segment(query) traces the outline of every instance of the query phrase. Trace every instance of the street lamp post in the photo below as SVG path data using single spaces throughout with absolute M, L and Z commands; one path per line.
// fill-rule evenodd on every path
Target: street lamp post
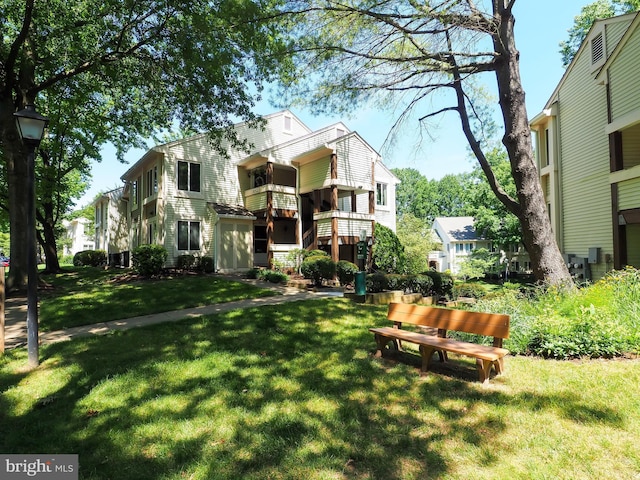
M 35 367 L 39 365 L 38 342 L 38 305 L 37 286 L 38 282 L 37 265 L 36 238 L 35 191 L 35 152 L 42 139 L 48 119 L 36 112 L 34 105 L 27 105 L 24 109 L 14 113 L 18 130 L 23 142 L 27 148 L 27 189 L 28 201 L 27 224 L 27 273 L 28 277 L 27 296 L 27 336 L 28 362 L 29 366 Z

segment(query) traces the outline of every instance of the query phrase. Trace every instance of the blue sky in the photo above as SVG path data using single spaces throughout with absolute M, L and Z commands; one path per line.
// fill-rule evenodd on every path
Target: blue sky
M 342 120 L 352 131 L 356 131 L 374 148 L 380 152 L 386 165 L 390 168 L 415 168 L 429 179 L 438 179 L 447 174 L 453 174 L 471 170 L 474 164 L 468 153 L 466 141 L 461 131 L 458 117 L 450 112 L 429 123 L 428 134 L 418 138 L 418 124 L 406 124 L 402 134 L 393 145 L 383 145 L 384 141 L 395 120 L 395 113 L 364 108 L 356 112 L 349 118 L 330 117 L 326 116 L 316 117 L 303 110 L 291 109 L 297 116 L 313 130 Z M 514 10 L 516 18 L 516 44 L 520 52 L 520 65 L 529 118 L 532 118 L 540 112 L 564 73 L 559 52 L 559 42 L 567 39 L 567 30 L 572 26 L 574 18 L 590 0 L 518 0 Z M 129 167 L 116 161 L 112 149 L 104 148 L 102 162 L 92 166 L 92 186 L 76 204 L 80 207 L 85 206 L 100 192 L 109 190 L 121 185 L 120 177 Z M 138 160 L 145 152 L 140 150 L 132 150 L 124 157 L 131 164 Z M 256 113 L 267 114 L 278 110 L 265 102 L 256 108 Z M 495 82 L 490 76 L 486 85 L 493 91 Z

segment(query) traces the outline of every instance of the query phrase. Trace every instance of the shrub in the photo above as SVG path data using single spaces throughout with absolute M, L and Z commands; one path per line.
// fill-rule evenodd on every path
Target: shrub
M 336 273 L 336 264 L 328 256 L 318 255 L 312 255 L 304 260 L 301 265 L 301 272 L 304 278 L 311 279 L 316 286 L 321 286 L 323 278 L 328 280 L 333 279 Z
M 453 295 L 452 291 L 454 282 L 452 277 L 449 273 L 443 272 L 445 273 L 434 271 L 435 270 L 430 270 L 421 274 L 430 277 L 433 283 L 433 293 L 439 296 L 444 298 L 451 299 Z
M 366 291 L 372 293 L 376 293 L 381 292 L 388 289 L 388 283 L 387 276 L 379 272 L 367 275 L 365 280 L 366 284 Z
M 91 266 L 96 267 L 106 265 L 107 261 L 107 253 L 103 250 L 84 250 L 76 253 L 73 258 L 73 266 Z
M 407 287 L 410 293 L 419 293 L 423 296 L 433 296 L 433 281 L 430 276 L 422 275 L 413 275 L 408 278 Z
M 358 267 L 354 264 L 350 262 L 344 260 L 340 260 L 336 266 L 336 271 L 340 284 L 344 286 L 344 285 L 353 284 L 355 278 L 355 274 L 359 271 Z
M 135 248 L 132 254 L 133 269 L 139 274 L 148 277 L 161 273 L 168 256 L 167 250 L 162 245 L 152 244 L 153 245 L 145 244 Z
M 385 289 L 392 290 L 400 290 L 404 292 L 406 291 L 408 285 L 409 277 L 405 275 L 397 274 L 386 274 L 386 285 Z
M 320 256 L 327 257 L 331 256 L 326 252 L 322 250 L 318 249 L 309 251 L 308 252 L 304 257 L 305 259 L 308 258 L 315 256 Z
M 262 270 L 260 273 L 260 279 L 273 283 L 279 283 L 286 284 L 290 278 L 285 273 L 275 270 Z
M 252 268 L 246 272 L 245 277 L 249 279 L 256 279 L 260 278 L 261 270 L 262 269 L 256 268 Z
M 482 298 L 486 293 L 486 289 L 482 285 L 474 283 L 460 283 L 453 286 L 453 298 L 466 297 L 478 299 Z
M 206 273 L 213 273 L 214 271 L 214 265 L 213 258 L 208 256 L 203 256 L 205 257 L 199 257 L 198 261 L 197 262 L 197 267 L 199 271 Z
M 395 233 L 389 228 L 376 223 L 374 242 L 372 248 L 372 257 L 375 264 L 379 269 L 387 273 L 405 273 L 406 260 L 404 248 Z
M 183 270 L 189 270 L 193 268 L 196 264 L 196 256 L 189 254 L 184 254 L 177 257 L 176 264 L 176 268 Z

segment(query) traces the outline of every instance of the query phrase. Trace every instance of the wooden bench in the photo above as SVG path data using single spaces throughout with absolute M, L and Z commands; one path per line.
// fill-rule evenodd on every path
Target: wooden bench
M 375 335 L 377 346 L 376 357 L 381 357 L 388 343 L 392 343 L 396 351 L 401 350 L 401 341 L 418 344 L 422 359 L 422 372 L 428 372 L 433 354 L 437 352 L 442 362 L 446 361 L 448 352 L 476 358 L 480 382 L 488 384 L 491 368 L 495 366 L 496 374 L 504 373 L 504 357 L 510 352 L 502 347 L 503 339 L 509 338 L 509 323 L 510 319 L 509 315 L 475 312 L 432 307 L 410 304 L 390 303 L 387 318 L 394 322 L 394 327 L 369 328 Z M 448 330 L 493 337 L 493 346 L 483 345 L 446 338 Z M 431 329 L 433 333 L 422 333 L 402 329 L 402 324 L 411 324 L 426 329 Z

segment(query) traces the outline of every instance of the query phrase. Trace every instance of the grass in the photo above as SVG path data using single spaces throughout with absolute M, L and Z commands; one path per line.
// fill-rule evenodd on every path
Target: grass
M 61 274 L 43 276 L 49 287 L 40 291 L 40 327 L 43 332 L 131 317 L 238 300 L 274 295 L 273 291 L 208 275 L 189 275 L 170 278 L 146 280 L 122 281 L 128 273 L 87 267 L 73 267 Z
M 17 348 L 0 357 L 0 451 L 7 453 L 79 453 L 81 478 L 86 479 L 480 479 L 631 479 L 640 477 L 640 452 L 636 446 L 640 433 L 639 360 L 556 361 L 520 356 L 507 358 L 507 375 L 492 379 L 488 388 L 479 384 L 472 360 L 455 358 L 447 366 L 436 364 L 434 373 L 420 377 L 417 356 L 381 360 L 373 358 L 374 340 L 367 328 L 385 324 L 385 308 L 354 304 L 342 299 L 327 299 L 256 308 L 41 347 L 42 365 L 34 371 L 25 371 L 26 350 Z

